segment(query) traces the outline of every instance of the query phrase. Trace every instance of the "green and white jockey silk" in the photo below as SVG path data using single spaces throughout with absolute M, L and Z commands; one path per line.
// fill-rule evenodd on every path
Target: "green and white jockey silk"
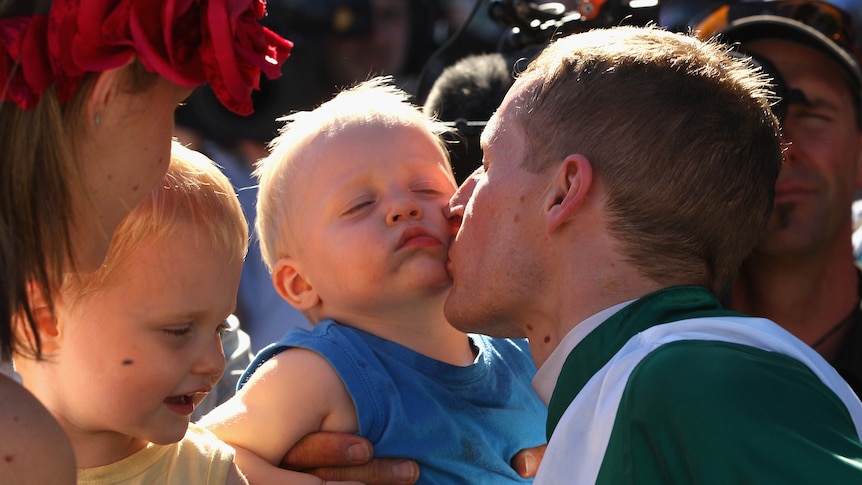
M 535 484 L 728 483 L 862 483 L 862 403 L 835 370 L 812 349 L 773 322 L 726 311 L 712 294 L 700 287 L 675 287 L 656 292 L 637 300 L 618 311 L 579 341 L 566 359 L 549 403 L 549 444 Z

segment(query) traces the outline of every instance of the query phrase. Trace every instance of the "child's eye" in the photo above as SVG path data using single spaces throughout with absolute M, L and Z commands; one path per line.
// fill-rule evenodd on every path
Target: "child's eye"
M 365 201 L 351 207 L 348 209 L 348 213 L 353 212 L 360 210 L 365 207 L 371 205 L 371 201 Z
M 349 204 L 346 209 L 343 213 L 343 215 L 351 215 L 360 212 L 364 209 L 374 204 L 374 199 L 360 199 Z
M 428 194 L 433 195 L 437 195 L 442 193 L 436 185 L 429 183 L 420 183 L 422 184 L 417 184 L 412 187 L 411 190 L 418 193 Z

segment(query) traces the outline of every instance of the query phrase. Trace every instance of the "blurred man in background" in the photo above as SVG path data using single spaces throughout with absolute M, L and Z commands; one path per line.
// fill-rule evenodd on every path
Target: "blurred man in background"
M 703 37 L 717 34 L 771 69 L 783 101 L 777 107 L 785 142 L 784 165 L 777 183 L 774 210 L 767 233 L 744 264 L 730 291 L 730 308 L 774 320 L 815 349 L 837 369 L 858 394 L 862 395 L 862 274 L 856 264 L 851 243 L 851 207 L 856 189 L 862 186 L 862 74 L 859 63 L 857 26 L 851 13 L 860 12 L 859 2 L 800 1 L 751 2 L 723 5 L 702 15 L 693 25 Z

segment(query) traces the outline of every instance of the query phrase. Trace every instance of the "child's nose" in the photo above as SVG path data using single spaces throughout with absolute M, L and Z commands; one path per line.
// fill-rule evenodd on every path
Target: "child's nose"
M 387 217 L 387 222 L 390 224 L 394 224 L 408 220 L 413 220 L 420 219 L 423 214 L 421 207 L 413 197 L 407 196 L 402 196 L 393 202 Z
M 214 338 L 211 342 L 207 342 L 202 356 L 197 362 L 193 371 L 197 374 L 213 376 L 220 379 L 226 367 L 226 360 L 220 338 Z

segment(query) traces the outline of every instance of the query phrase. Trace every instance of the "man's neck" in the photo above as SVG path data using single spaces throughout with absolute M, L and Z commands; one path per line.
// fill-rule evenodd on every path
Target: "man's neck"
M 526 314 L 523 321 L 532 323 L 523 325 L 537 367 L 541 366 L 573 328 L 589 317 L 595 314 L 620 303 L 636 299 L 670 285 L 663 285 L 640 275 L 634 267 L 623 271 L 619 263 L 614 270 L 597 270 L 592 273 L 593 278 L 581 277 L 585 284 L 577 284 L 578 280 L 573 277 L 567 280 L 569 284 L 558 282 L 558 297 L 545 313 L 532 309 L 530 321 Z

